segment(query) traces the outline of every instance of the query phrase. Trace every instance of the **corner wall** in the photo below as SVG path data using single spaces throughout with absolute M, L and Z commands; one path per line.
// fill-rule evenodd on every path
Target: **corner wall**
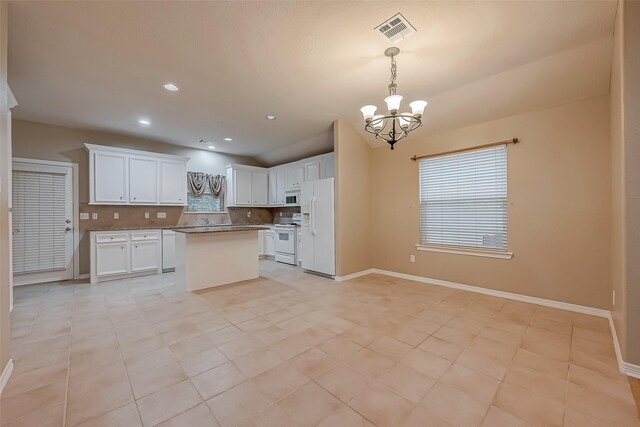
M 334 124 L 334 148 L 336 160 L 335 200 L 336 262 L 336 276 L 345 276 L 372 268 L 371 259 L 371 237 L 372 233 L 371 222 L 371 162 L 372 150 L 350 123 L 338 119 Z
M 613 288 L 616 292 L 616 303 L 612 310 L 612 314 L 623 360 L 634 365 L 640 365 L 640 262 L 640 145 L 640 129 L 638 125 L 640 114 L 640 82 L 637 77 L 640 73 L 640 6 L 638 2 L 621 0 L 618 4 L 618 10 L 616 23 L 611 85 L 611 116 L 612 185 L 612 280 Z
M 611 308 L 610 263 L 610 161 L 609 96 L 601 96 L 581 101 L 449 131 L 434 135 L 421 135 L 419 130 L 396 146 L 396 150 L 377 148 L 373 150 L 372 177 L 372 263 L 375 268 L 603 309 Z M 419 200 L 418 165 L 410 160 L 410 156 L 436 153 L 509 139 L 517 136 L 521 142 L 508 146 L 508 247 L 515 255 L 509 260 L 433 252 L 417 251 L 415 246 L 419 241 Z M 410 255 L 416 255 L 416 263 L 410 263 Z

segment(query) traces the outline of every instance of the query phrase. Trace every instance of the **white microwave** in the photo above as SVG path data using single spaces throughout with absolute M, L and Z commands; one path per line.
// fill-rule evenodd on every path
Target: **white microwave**
M 300 193 L 299 189 L 294 191 L 287 191 L 285 195 L 285 205 L 295 206 L 299 206 L 300 204 Z

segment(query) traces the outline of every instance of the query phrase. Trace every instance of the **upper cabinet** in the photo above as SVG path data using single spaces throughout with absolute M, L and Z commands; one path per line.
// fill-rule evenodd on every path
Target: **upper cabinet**
M 328 178 L 335 177 L 335 152 L 331 152 L 322 156 L 322 174 L 323 178 Z
M 158 201 L 157 164 L 157 160 L 141 157 L 133 157 L 132 155 L 129 159 L 129 202 L 132 204 L 156 204 Z
M 288 190 L 300 188 L 303 182 L 305 177 L 304 173 L 305 169 L 303 164 L 292 164 L 286 168 L 286 189 Z
M 160 204 L 167 205 L 183 205 L 187 204 L 187 189 L 186 176 L 187 178 L 186 162 L 161 159 L 162 160 L 158 160 L 159 165 L 160 199 Z
M 321 179 L 321 158 L 314 158 L 313 160 L 304 164 L 304 171 L 305 181 L 313 181 Z
M 187 199 L 186 166 L 188 158 L 184 157 L 89 144 L 85 144 L 89 152 L 90 204 L 153 205 L 186 205 Z
M 227 190 L 226 194 L 227 202 L 227 206 L 251 206 L 262 207 L 269 206 L 268 199 L 269 190 L 268 185 L 268 173 L 267 169 L 255 167 L 239 165 L 227 165 L 226 170 Z
M 126 155 L 116 153 L 104 152 L 90 153 L 90 202 L 94 204 L 128 204 L 128 159 Z

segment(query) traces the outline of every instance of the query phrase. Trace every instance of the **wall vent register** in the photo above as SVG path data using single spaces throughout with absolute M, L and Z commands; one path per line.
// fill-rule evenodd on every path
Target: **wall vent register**
M 398 13 L 381 24 L 374 29 L 384 36 L 389 41 L 396 42 L 410 36 L 417 31 L 402 14 Z

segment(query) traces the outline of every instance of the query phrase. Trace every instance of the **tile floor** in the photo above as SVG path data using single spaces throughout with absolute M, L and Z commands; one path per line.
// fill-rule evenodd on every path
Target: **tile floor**
M 376 275 L 338 284 L 271 261 L 263 261 L 261 279 L 192 295 L 176 287 L 172 274 L 119 281 L 93 286 L 82 284 L 50 284 L 17 288 L 12 323 L 15 370 L 0 403 L 1 426 L 278 426 L 511 426 L 530 425 L 569 426 L 640 426 L 627 378 L 618 373 L 608 323 L 604 319 Z

